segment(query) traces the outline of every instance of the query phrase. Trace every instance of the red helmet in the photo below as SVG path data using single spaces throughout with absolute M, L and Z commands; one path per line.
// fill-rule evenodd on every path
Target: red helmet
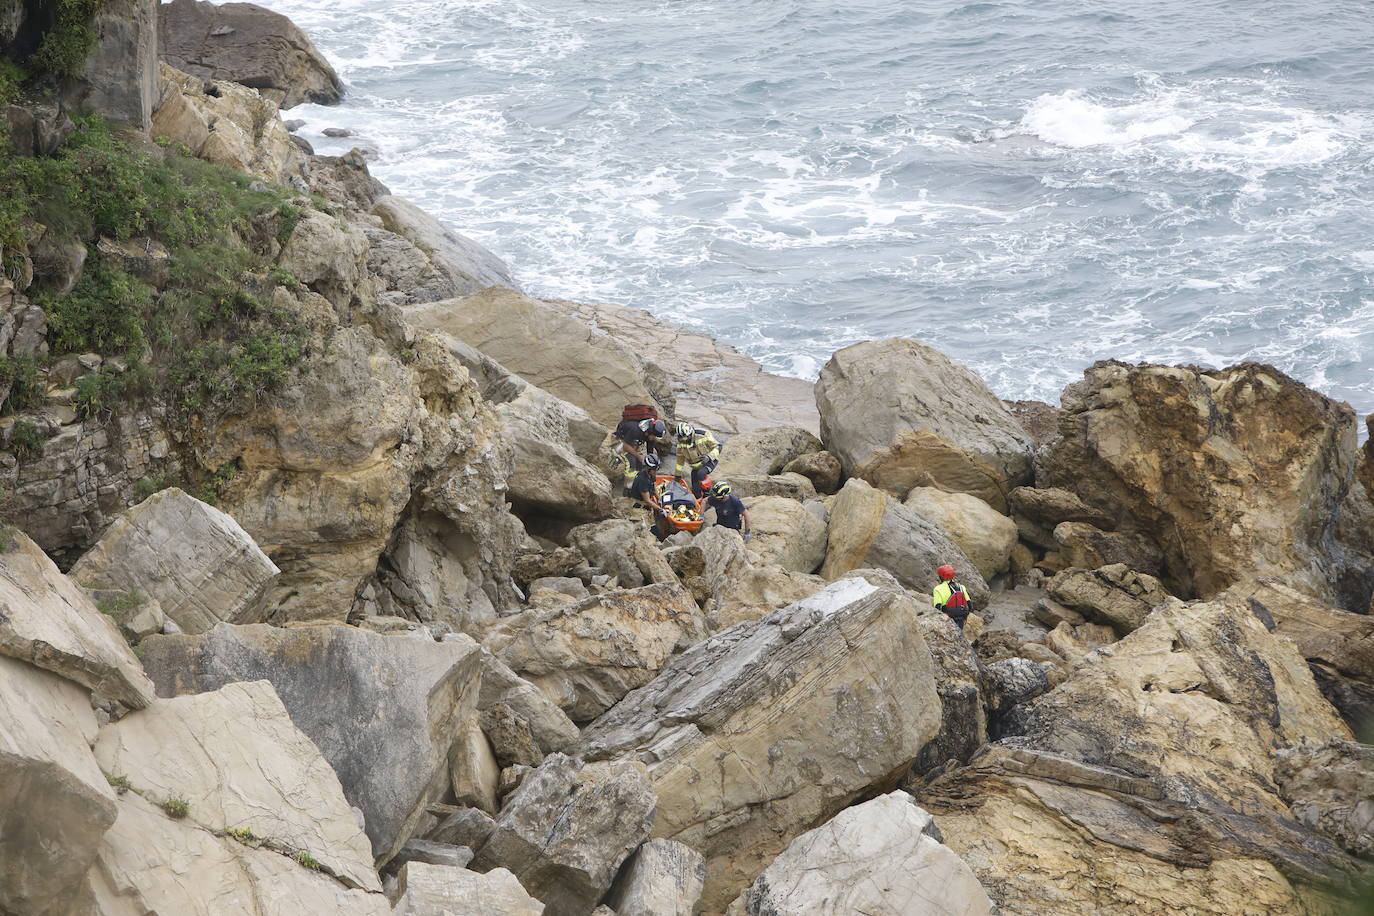
M 953 566 L 949 565 L 941 565 L 937 570 L 937 574 L 941 580 L 952 580 L 955 576 L 955 570 Z

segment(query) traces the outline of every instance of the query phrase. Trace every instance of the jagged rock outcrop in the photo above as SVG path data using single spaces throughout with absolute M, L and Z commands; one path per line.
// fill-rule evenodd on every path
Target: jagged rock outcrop
M 186 633 L 201 633 L 218 623 L 260 623 L 266 613 L 265 596 L 280 571 L 231 517 L 176 488 L 168 488 L 152 495 L 117 519 L 71 570 L 70 577 L 88 588 L 118 591 L 130 596 L 146 595 L 157 603 L 160 612 Z
M 910 916 L 919 912 L 952 916 L 985 916 L 994 912 L 990 900 L 970 868 L 942 842 L 932 817 L 905 792 L 895 791 L 841 812 L 827 823 L 794 839 L 755 881 L 744 898 L 743 913 L 749 916 L 846 916 L 862 912 L 866 916 Z
M 590 421 L 581 409 L 557 398 L 532 385 L 527 385 L 516 398 L 497 407 L 513 457 L 513 467 L 508 479 L 510 498 L 517 508 L 577 520 L 604 519 L 613 513 L 612 488 L 605 471 L 591 465 L 576 451 L 573 431 L 581 421 Z M 603 440 L 610 430 L 603 430 Z
M 843 471 L 840 461 L 830 451 L 817 451 L 801 455 L 788 462 L 783 468 L 783 473 L 794 473 L 806 477 L 820 494 L 832 494 L 838 489 Z
M 598 422 L 610 428 L 619 422 L 623 406 L 630 403 L 656 403 L 670 415 L 673 399 L 662 370 L 642 360 L 634 348 L 571 317 L 552 306 L 507 288 L 494 287 L 459 300 L 448 300 L 409 307 L 406 319 L 416 326 L 449 334 L 480 350 L 516 374 L 557 397 L 581 407 Z
M 1060 561 L 1070 566 L 1092 569 L 1112 565 L 1122 565 L 1145 574 L 1156 576 L 1162 574 L 1163 558 L 1159 549 L 1150 538 L 1138 533 L 1108 532 L 1089 524 L 1078 522 L 1062 522 L 1054 529 L 1053 536 Z
M 527 892 L 544 902 L 547 916 L 588 916 L 606 892 L 625 858 L 649 836 L 655 805 L 654 788 L 642 764 L 636 761 L 584 762 L 556 753 L 545 760 L 506 801 L 491 833 L 477 851 L 470 867 L 481 872 L 503 867 L 513 872 Z
M 831 503 L 826 560 L 821 570 L 822 578 L 832 580 L 854 569 L 877 567 L 891 572 L 902 585 L 920 593 L 928 592 L 939 581 L 935 571 L 939 566 L 949 564 L 955 568 L 957 579 L 967 590 L 971 604 L 979 608 L 987 603 L 989 593 L 986 584 L 977 569 L 941 528 L 887 494 L 856 478 L 848 481 Z
M 1059 913 L 1232 913 L 1258 908 L 1270 912 L 1303 912 L 1304 884 L 1340 880 L 1355 864 L 1331 841 L 1295 823 L 1275 784 L 1275 751 L 1348 736 L 1348 731 L 1321 697 L 1301 657 L 1287 640 L 1273 636 L 1243 601 L 1233 600 L 1187 605 L 1171 599 L 1110 650 L 1085 659 L 1065 682 L 1016 712 L 1003 730 L 1012 736 L 990 746 L 966 768 L 940 777 L 916 792 L 919 802 L 939 818 L 945 841 L 968 862 L 1000 907 L 1016 912 Z
M 1022 537 L 1030 543 L 1052 550 L 1060 546 L 1054 537 L 1054 529 L 1063 522 L 1079 522 L 1091 525 L 1103 531 L 1114 531 L 1117 522 L 1112 514 L 1089 505 L 1069 490 L 1060 488 L 1016 487 L 1008 495 L 1008 504 Z
M 701 425 L 727 437 L 765 428 L 792 425 L 817 433 L 818 418 L 810 385 L 803 380 L 766 373 L 756 361 L 704 333 L 669 323 L 643 310 L 609 304 L 587 304 L 553 299 L 545 304 L 602 331 L 631 348 L 662 372 L 675 405 L 675 417 Z
M 96 719 L 87 693 L 71 681 L 11 658 L 0 656 L 0 912 L 62 916 L 76 907 L 79 882 L 95 860 L 102 836 L 116 819 L 115 795 L 89 752 L 96 735 Z
M 1333 739 L 1323 744 L 1288 748 L 1278 752 L 1275 777 L 1281 794 L 1298 822 L 1310 829 L 1332 838 L 1351 854 L 1368 859 L 1374 851 L 1374 748 L 1348 740 Z
M 1009 568 L 1012 551 L 1019 540 L 1016 523 L 977 497 L 967 493 L 951 493 L 932 487 L 918 487 L 912 489 L 903 502 L 928 521 L 938 526 L 975 566 L 983 579 L 989 581 Z
M 1121 530 L 1147 533 L 1155 539 L 1167 562 L 1166 583 L 1180 594 L 1209 596 L 1244 578 L 1261 575 L 1286 576 L 1306 591 L 1363 611 L 1368 606 L 1370 581 L 1346 568 L 1351 561 L 1331 544 L 1356 463 L 1355 416 L 1348 406 L 1312 391 L 1271 367 L 1253 363 L 1220 370 L 1098 362 L 1064 392 L 1063 434 L 1040 458 L 1045 483 L 1073 491 L 1086 502 L 1122 519 Z
M 544 905 L 529 895 L 514 875 L 505 869 L 497 868 L 483 874 L 456 867 L 429 864 L 412 861 L 403 866 L 398 875 L 398 898 L 391 916 L 541 916 L 545 911 Z
M 345 626 L 278 628 L 264 625 L 234 626 L 221 624 L 203 635 L 151 637 L 144 641 L 144 662 L 163 697 L 211 691 L 237 681 L 270 680 L 292 720 L 318 747 L 337 774 L 349 802 L 363 811 L 374 857 L 382 864 L 411 836 L 429 804 L 440 800 L 450 785 L 449 756 L 462 722 L 475 713 L 481 673 L 481 650 L 471 639 L 455 634 L 438 643 L 426 636 L 384 636 Z
M 1306 659 L 1323 694 L 1359 735 L 1374 722 L 1374 617 L 1332 608 L 1280 583 L 1261 579 L 1239 583 L 1224 593 L 1245 601 L 1264 619 L 1271 623 L 1273 631 L 1292 640 Z
M 617 916 L 693 916 L 704 885 L 705 860 L 701 854 L 681 843 L 656 837 L 644 843 L 624 865 L 606 899 Z
M 937 735 L 923 747 L 912 768 L 913 774 L 920 774 L 941 766 L 952 760 L 964 763 L 988 740 L 988 723 L 978 657 L 955 623 L 944 614 L 930 613 L 918 617 L 918 623 L 933 660 L 935 681 L 942 712 L 941 726 Z
M 290 108 L 305 102 L 331 104 L 341 100 L 344 88 L 334 69 L 308 38 L 289 18 L 252 3 L 213 4 L 199 0 L 174 0 L 157 7 L 158 53 L 168 64 L 201 78 L 232 81 L 258 90 L 282 108 Z
M 708 911 L 723 909 L 792 838 L 815 825 L 870 786 L 897 779 L 941 726 L 930 655 L 903 595 L 848 578 L 760 620 L 735 626 L 678 655 L 653 682 L 629 695 L 583 732 L 590 759 L 644 759 L 659 800 L 653 835 L 677 840 L 706 855 L 706 887 L 701 905 Z
M 467 296 L 493 286 L 517 288 L 510 269 L 501 258 L 477 243 L 445 226 L 428 213 L 406 200 L 392 196 L 377 199 L 370 212 L 379 219 L 386 230 L 407 240 L 427 258 L 433 270 L 447 280 L 453 292 L 446 297 Z
M 674 652 L 706 637 L 706 621 L 688 592 L 680 585 L 657 584 L 625 591 L 614 591 L 533 615 L 533 620 L 503 622 L 515 632 L 509 640 L 490 635 L 485 641 L 511 669 L 543 686 L 549 695 L 567 697 L 564 708 L 574 721 L 590 721 L 620 700 L 626 693 L 651 681 Z
M 305 156 L 294 143 L 275 112 L 275 104 L 252 89 L 222 80 L 209 82 L 163 63 L 158 70 L 156 108 L 152 111 L 151 134 L 184 145 L 201 158 L 276 182 L 302 181 L 306 166 Z
M 814 392 L 821 417 L 821 438 L 842 462 L 846 475 L 862 478 L 900 498 L 917 485 L 976 495 L 1002 513 L 1007 510 L 1008 490 L 1031 481 L 1030 440 L 1017 422 L 977 376 L 936 349 L 913 340 L 898 338 L 863 342 L 837 351 L 822 370 Z
M 1162 584 L 1154 577 L 1132 570 L 1121 563 L 1094 569 L 1070 568 L 1057 573 L 1044 587 L 1055 601 L 1094 620 L 1112 627 L 1119 635 L 1125 635 L 1141 625 L 1153 609 L 1171 597 Z
M 820 440 L 806 429 L 795 426 L 778 426 L 754 430 L 733 436 L 723 446 L 716 475 L 728 479 L 735 475 L 778 475 L 788 463 L 803 455 L 816 452 L 822 448 Z
M 763 565 L 776 565 L 793 572 L 812 573 L 820 567 L 825 558 L 827 546 L 827 524 L 823 518 L 811 512 L 798 501 L 781 497 L 755 497 L 746 502 L 751 524 L 752 537 L 748 544 L 749 550 L 756 555 Z
M 102 728 L 93 751 L 102 771 L 114 777 L 121 777 L 151 801 L 182 800 L 188 804 L 187 822 L 213 832 L 248 831 L 279 851 L 308 854 L 346 885 L 380 893 L 381 885 L 372 862 L 371 846 L 345 798 L 337 776 L 308 737 L 294 725 L 271 685 L 264 681 L 227 684 L 217 691 L 163 700 Z
M 98 610 L 83 590 L 63 575 L 39 547 L 24 534 L 7 525 L 5 535 L 11 545 L 0 553 L 0 653 L 40 667 L 89 689 L 101 703 L 117 702 L 134 709 L 146 707 L 154 695 L 153 685 L 120 634 L 115 622 Z

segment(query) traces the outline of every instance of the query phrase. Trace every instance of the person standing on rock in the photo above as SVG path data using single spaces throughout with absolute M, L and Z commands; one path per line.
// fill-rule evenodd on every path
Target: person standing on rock
M 707 429 L 684 422 L 678 422 L 675 427 L 677 466 L 677 476 L 686 482 L 689 469 L 692 492 L 699 499 L 705 495 L 704 482 L 720 460 L 720 444 Z
M 955 581 L 955 569 L 949 564 L 939 566 L 937 573 L 941 581 L 934 588 L 932 594 L 933 606 L 944 613 L 954 621 L 962 631 L 969 613 L 968 598 L 965 588 Z
M 707 508 L 715 509 L 715 524 L 742 532 L 744 539 L 748 540 L 751 536 L 749 514 L 742 501 L 736 496 L 732 495 L 732 488 L 729 483 L 720 482 L 712 485 L 706 504 Z

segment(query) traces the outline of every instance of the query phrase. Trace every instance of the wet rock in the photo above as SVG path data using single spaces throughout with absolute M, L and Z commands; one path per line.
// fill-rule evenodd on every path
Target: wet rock
M 1048 691 L 1051 685 L 1045 670 L 1039 663 L 1023 657 L 1013 657 L 990 663 L 984 667 L 984 682 L 987 686 L 987 705 L 996 716 L 1003 716 L 1014 707 L 1029 701 Z
M 174 487 L 157 492 L 119 517 L 72 569 L 70 576 L 87 587 L 122 591 L 128 594 L 147 594 L 185 633 L 202 633 L 217 623 L 258 623 L 266 616 L 266 595 L 280 572 L 233 518 Z
M 287 17 L 251 3 L 214 4 L 197 0 L 178 0 L 158 6 L 158 36 L 160 57 L 174 67 L 205 79 L 228 80 L 259 90 L 287 109 L 303 103 L 332 104 L 343 98 L 343 84 L 329 63 L 302 31 Z
M 706 855 L 705 910 L 723 909 L 787 843 L 865 789 L 905 770 L 941 726 L 931 660 L 905 595 L 848 578 L 756 622 L 740 624 L 697 644 L 673 660 L 653 682 L 630 694 L 584 732 L 588 757 L 644 760 L 659 798 L 653 835 L 677 840 Z
M 796 838 L 753 883 L 745 898 L 744 912 L 750 916 L 836 916 L 858 913 L 874 916 L 907 916 L 914 913 L 958 914 L 965 916 L 994 913 L 994 908 L 974 874 L 959 856 L 941 843 L 932 819 L 908 793 L 897 791 L 842 811 L 827 823 Z
M 923 747 L 912 768 L 913 774 L 920 774 L 941 766 L 952 760 L 964 763 L 987 741 L 987 714 L 978 659 L 973 649 L 952 620 L 942 614 L 921 614 L 918 623 L 933 660 L 936 689 L 940 699 L 941 725 L 938 734 Z
M 586 763 L 555 753 L 533 772 L 506 801 L 492 833 L 478 850 L 471 866 L 477 871 L 508 868 L 530 894 L 544 902 L 549 916 L 587 916 L 610 886 L 623 860 L 649 836 L 655 804 L 654 790 L 642 763 L 625 761 Z
M 1007 491 L 1030 480 L 1030 438 L 978 377 L 934 347 L 904 338 L 862 342 L 836 352 L 823 369 L 816 385 L 816 398 L 822 421 L 821 437 L 841 461 L 847 475 L 862 478 L 900 498 L 917 485 L 976 495 L 1002 513 L 1007 510 Z
M 144 641 L 144 662 L 164 697 L 206 692 L 237 681 L 270 680 L 295 725 L 308 735 L 338 775 L 348 802 L 362 810 L 375 859 L 384 864 L 413 832 L 428 804 L 439 800 L 450 786 L 449 759 L 460 726 L 476 709 L 481 671 L 481 649 L 466 637 L 453 635 L 438 643 L 425 636 L 383 636 L 344 626 L 314 626 L 285 629 L 263 625 L 235 626 L 221 624 L 203 635 L 152 636 Z

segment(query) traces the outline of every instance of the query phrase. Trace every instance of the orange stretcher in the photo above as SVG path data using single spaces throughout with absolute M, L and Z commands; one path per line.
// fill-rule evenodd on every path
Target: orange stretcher
M 660 511 L 659 516 L 671 528 L 679 531 L 698 532 L 702 526 L 704 510 L 701 501 L 695 498 L 690 488 L 673 476 L 660 475 L 655 477 L 655 491 Z

